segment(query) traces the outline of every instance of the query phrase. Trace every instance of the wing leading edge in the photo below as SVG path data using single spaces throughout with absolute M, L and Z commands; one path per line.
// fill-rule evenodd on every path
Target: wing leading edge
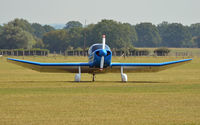
M 184 64 L 185 63 L 187 63 L 193 60 L 191 59 L 186 59 L 182 60 L 168 62 L 160 63 L 111 63 L 111 67 L 109 72 L 114 73 L 121 72 L 121 69 L 122 65 L 123 67 L 124 72 L 130 73 L 145 72 L 156 72 L 160 71 L 173 67 Z
M 41 72 L 54 72 L 59 73 L 57 72 L 62 73 L 78 73 L 79 71 L 79 67 L 81 67 L 81 72 L 84 73 L 88 73 L 90 72 L 89 69 L 90 64 L 88 63 L 45 63 L 35 62 L 23 60 L 8 58 L 7 57 L 8 62 L 10 62 L 24 67 L 27 68 Z

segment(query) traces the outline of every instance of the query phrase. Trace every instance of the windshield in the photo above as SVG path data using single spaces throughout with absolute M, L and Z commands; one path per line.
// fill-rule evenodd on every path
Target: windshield
M 91 46 L 88 52 L 89 53 L 91 53 L 98 49 L 102 49 L 102 44 L 95 44 Z M 110 50 L 110 49 L 106 44 L 105 48 L 106 50 Z

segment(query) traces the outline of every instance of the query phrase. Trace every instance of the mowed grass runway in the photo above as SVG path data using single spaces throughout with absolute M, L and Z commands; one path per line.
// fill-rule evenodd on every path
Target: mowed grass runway
M 5 56 L 0 59 L 0 125 L 195 125 L 200 124 L 200 58 L 193 58 L 193 61 L 184 65 L 156 73 L 139 73 L 127 74 L 129 82 L 125 83 L 121 83 L 121 74 L 110 74 L 96 75 L 96 82 L 90 82 L 93 77 L 89 74 L 82 74 L 82 82 L 78 83 L 73 82 L 75 74 L 60 74 L 42 73 L 30 70 L 7 62 Z M 124 59 L 123 57 L 114 57 L 113 62 L 161 62 L 177 60 L 182 58 L 168 57 L 129 57 Z M 28 60 L 44 62 L 87 62 L 87 58 L 81 57 L 25 57 L 25 60 Z M 23 57 L 18 57 L 19 59 L 23 59 Z

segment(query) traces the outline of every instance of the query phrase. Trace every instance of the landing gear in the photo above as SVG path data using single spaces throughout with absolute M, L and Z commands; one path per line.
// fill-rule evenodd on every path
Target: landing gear
M 96 81 L 95 80 L 95 74 L 93 72 L 93 77 L 92 82 Z
M 81 80 L 81 67 L 80 66 L 78 67 L 79 73 L 75 75 L 75 82 L 80 82 Z
M 122 82 L 127 82 L 128 80 L 128 79 L 127 75 L 123 73 L 123 66 L 121 66 L 121 76 Z

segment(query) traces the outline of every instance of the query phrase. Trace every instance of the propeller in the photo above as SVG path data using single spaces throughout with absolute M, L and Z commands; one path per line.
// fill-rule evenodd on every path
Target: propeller
M 102 37 L 102 51 L 106 50 L 105 49 L 105 43 L 106 39 L 104 34 Z M 101 59 L 100 66 L 100 70 L 103 70 L 104 64 L 104 56 L 102 56 Z

